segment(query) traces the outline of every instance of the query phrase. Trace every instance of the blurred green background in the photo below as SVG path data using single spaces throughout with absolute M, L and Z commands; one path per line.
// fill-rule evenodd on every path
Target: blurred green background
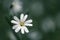
M 23 9 L 23 11 L 16 12 L 15 11 L 13 12 L 14 11 L 11 12 L 12 9 L 13 11 L 14 5 L 11 4 L 16 0 L 0 0 L 0 40 L 60 40 L 60 0 L 20 0 L 23 4 L 22 3 L 23 7 L 22 5 L 23 8 L 21 10 Z M 20 14 L 22 13 L 20 12 L 22 12 L 29 15 L 30 16 L 28 17 L 33 19 L 33 25 L 35 26 L 28 28 L 30 31 L 27 35 L 26 32 L 24 35 L 20 34 L 20 31 L 19 33 L 15 33 L 13 29 L 12 31 L 12 26 L 7 22 L 11 22 L 10 21 L 8 21 L 12 19 L 10 17 L 15 15 L 18 16 Z M 17 13 L 18 14 L 16 14 L 16 13 Z M 6 19 L 7 18 L 9 19 Z

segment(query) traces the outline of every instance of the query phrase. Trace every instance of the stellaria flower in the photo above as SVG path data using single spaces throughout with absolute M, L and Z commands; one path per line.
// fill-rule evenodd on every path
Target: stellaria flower
M 13 16 L 14 20 L 11 20 L 11 24 L 12 23 L 16 25 L 13 25 L 12 29 L 16 29 L 15 30 L 16 33 L 20 31 L 21 31 L 22 34 L 24 34 L 24 32 L 28 33 L 29 31 L 27 27 L 25 26 L 34 26 L 30 23 L 32 23 L 32 19 L 28 20 L 26 20 L 28 16 L 28 15 L 23 16 L 25 15 L 23 14 L 20 15 L 20 20 L 19 18 L 15 16 L 14 17 Z

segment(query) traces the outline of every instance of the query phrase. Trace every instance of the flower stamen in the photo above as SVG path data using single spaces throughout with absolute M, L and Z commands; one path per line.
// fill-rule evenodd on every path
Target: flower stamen
M 20 26 L 24 26 L 24 22 L 20 22 Z

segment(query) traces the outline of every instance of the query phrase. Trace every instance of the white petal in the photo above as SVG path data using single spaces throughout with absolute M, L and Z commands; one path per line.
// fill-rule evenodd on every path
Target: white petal
M 15 29 L 19 26 L 17 25 L 15 25 L 11 28 L 14 29 Z
M 18 22 L 17 22 L 13 20 L 12 19 L 11 23 L 16 24 L 18 24 Z
M 24 34 L 24 28 L 21 28 L 21 33 Z
M 23 20 L 25 21 L 27 19 L 28 15 L 25 15 Z
M 20 16 L 20 20 L 22 20 L 24 16 L 24 14 L 21 14 Z
M 31 23 L 32 22 L 31 18 L 30 20 L 28 20 L 24 23 Z
M 18 19 L 15 15 L 14 18 L 18 23 L 19 21 L 19 17 Z
M 31 24 L 25 24 L 25 26 L 34 26 Z
M 28 33 L 30 31 L 26 28 L 28 27 L 24 27 L 25 32 Z
M 15 31 L 16 33 L 20 31 L 21 28 L 19 27 L 18 26 L 16 30 L 15 28 Z

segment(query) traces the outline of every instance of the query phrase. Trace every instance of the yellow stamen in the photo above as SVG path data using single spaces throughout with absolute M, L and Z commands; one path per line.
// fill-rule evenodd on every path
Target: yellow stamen
M 20 26 L 24 26 L 24 22 L 20 22 Z

